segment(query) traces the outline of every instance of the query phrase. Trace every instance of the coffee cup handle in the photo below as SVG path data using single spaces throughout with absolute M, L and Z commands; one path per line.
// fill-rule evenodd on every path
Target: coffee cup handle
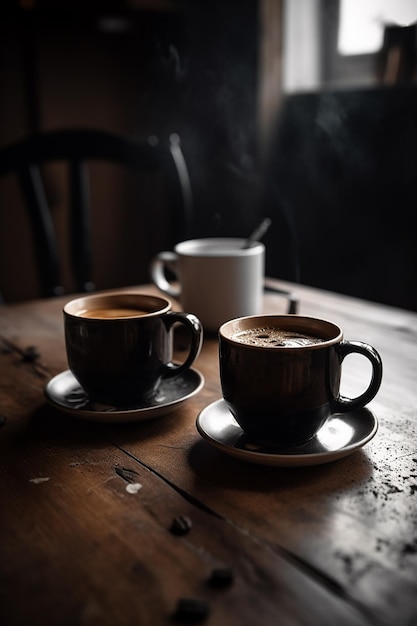
M 173 311 L 169 311 L 164 316 L 164 321 L 167 331 L 170 331 L 176 322 L 184 325 L 189 329 L 191 337 L 190 346 L 188 355 L 182 363 L 178 364 L 171 362 L 167 363 L 165 367 L 165 376 L 174 376 L 183 371 L 189 369 L 200 353 L 203 337 L 203 329 L 200 320 L 194 315 L 190 313 L 185 313 Z
M 175 252 L 164 251 L 157 254 L 157 256 L 151 261 L 150 272 L 151 277 L 154 283 L 162 292 L 175 298 L 179 296 L 181 292 L 180 285 L 176 286 L 167 279 L 166 270 L 170 271 L 177 277 L 177 272 L 176 267 L 178 258 Z
M 369 360 L 372 366 L 372 373 L 371 380 L 366 390 L 356 398 L 349 398 L 341 396 L 335 399 L 331 405 L 331 409 L 333 413 L 340 412 L 338 413 L 348 412 L 363 407 L 373 399 L 379 390 L 382 380 L 382 361 L 378 352 L 370 345 L 362 342 L 354 341 L 343 341 L 340 345 L 340 358 L 342 362 L 347 355 L 355 353 L 361 354 Z

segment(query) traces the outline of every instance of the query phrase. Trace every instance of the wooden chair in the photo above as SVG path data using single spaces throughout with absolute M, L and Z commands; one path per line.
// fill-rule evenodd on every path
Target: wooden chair
M 89 191 L 89 161 L 106 161 L 118 164 L 134 171 L 149 172 L 160 171 L 163 175 L 170 206 L 169 215 L 173 218 L 166 225 L 175 240 L 189 237 L 192 223 L 192 200 L 189 176 L 178 135 L 172 134 L 166 144 L 152 136 L 145 142 L 99 130 L 85 129 L 70 129 L 35 134 L 0 150 L 0 177 L 14 172 L 17 176 L 27 210 L 33 236 L 36 261 L 42 288 L 42 297 L 55 296 L 65 292 L 62 281 L 60 252 L 40 168 L 45 162 L 64 161 L 68 162 L 70 203 L 70 221 L 69 234 L 70 264 L 77 291 L 90 291 L 95 288 L 92 277 L 92 254 L 91 235 L 93 226 L 91 222 Z

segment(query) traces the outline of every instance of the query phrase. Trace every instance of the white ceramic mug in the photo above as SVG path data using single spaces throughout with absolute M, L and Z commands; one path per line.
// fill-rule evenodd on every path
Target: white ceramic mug
M 262 310 L 262 304 L 265 268 L 265 246 L 258 241 L 248 248 L 244 248 L 246 240 L 238 238 L 206 238 L 184 241 L 176 245 L 173 252 L 161 252 L 151 262 L 151 276 L 154 283 L 163 293 L 179 299 L 184 310 L 194 313 L 201 320 L 204 330 L 215 333 L 223 322 L 236 317 L 259 314 Z M 174 281 L 170 281 L 167 277 L 168 270 L 175 276 Z

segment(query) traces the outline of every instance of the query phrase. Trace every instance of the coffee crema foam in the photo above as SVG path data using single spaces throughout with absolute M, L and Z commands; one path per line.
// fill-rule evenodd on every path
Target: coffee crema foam
M 263 327 L 261 328 L 253 328 L 235 333 L 231 337 L 232 340 L 245 344 L 260 347 L 305 347 L 321 343 L 325 340 L 314 336 L 299 333 L 298 331 L 282 330 L 270 327 Z
M 150 312 L 142 310 L 133 307 L 105 307 L 101 308 L 88 308 L 79 310 L 76 314 L 77 316 L 85 318 L 102 319 L 113 319 L 131 317 L 136 317 L 146 315 Z

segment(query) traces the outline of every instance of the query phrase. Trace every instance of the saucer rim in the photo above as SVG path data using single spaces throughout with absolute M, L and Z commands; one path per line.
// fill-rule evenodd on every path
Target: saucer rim
M 293 454 L 293 453 L 258 452 L 255 450 L 246 450 L 224 442 L 213 436 L 203 426 L 202 422 L 206 413 L 209 411 L 215 410 L 217 406 L 222 406 L 228 413 L 230 420 L 230 424 L 234 426 L 243 433 L 241 428 L 232 415 L 225 404 L 224 399 L 220 398 L 206 406 L 198 415 L 196 421 L 196 428 L 201 437 L 210 444 L 228 455 L 241 460 L 261 465 L 275 466 L 280 467 L 296 467 L 318 465 L 332 462 L 345 457 L 351 454 L 365 445 L 375 436 L 379 426 L 378 420 L 373 411 L 364 406 L 372 418 L 372 425 L 367 434 L 358 441 L 342 446 L 336 450 L 324 450 L 321 452 Z M 341 420 L 354 411 L 346 413 L 335 413 Z M 287 449 L 295 450 L 296 446 Z
M 204 375 L 196 368 L 191 367 L 176 376 L 183 378 L 191 372 L 197 377 L 196 383 L 192 390 L 187 392 L 168 402 L 153 406 L 125 409 L 117 409 L 108 411 L 104 410 L 85 409 L 81 407 L 68 406 L 55 400 L 50 394 L 50 389 L 60 378 L 67 377 L 80 387 L 72 373 L 69 369 L 62 371 L 51 378 L 44 387 L 44 396 L 51 405 L 59 410 L 81 419 L 92 421 L 111 423 L 134 422 L 145 421 L 159 417 L 173 411 L 186 401 L 201 391 L 205 383 Z M 162 380 L 169 381 L 168 377 Z

